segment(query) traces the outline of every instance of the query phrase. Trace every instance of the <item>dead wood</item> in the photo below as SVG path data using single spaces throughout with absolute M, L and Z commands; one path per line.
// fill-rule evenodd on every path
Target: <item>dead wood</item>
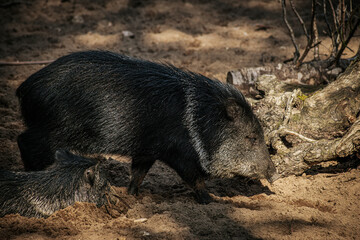
M 255 112 L 263 124 L 266 140 L 272 150 L 272 157 L 281 175 L 300 174 L 313 165 L 320 162 L 349 157 L 360 152 L 360 63 L 358 59 L 343 73 L 334 81 L 320 87 L 306 85 L 289 81 L 280 80 L 278 76 L 272 72 L 273 68 L 257 68 L 258 76 L 257 81 L 253 82 L 255 90 L 263 93 L 263 98 L 259 100 L 249 99 L 253 106 Z
M 327 61 L 315 61 L 304 63 L 299 67 L 292 64 L 282 64 L 284 63 L 275 64 L 259 67 L 242 68 L 228 72 L 226 82 L 234 85 L 243 92 L 245 96 L 257 99 L 263 98 L 263 92 L 255 87 L 260 76 L 265 75 L 275 75 L 280 81 L 284 81 L 290 84 L 311 85 L 316 85 L 327 84 L 335 80 L 338 75 L 343 72 L 350 63 L 352 59 L 341 59 L 340 64 L 338 67 L 333 66 L 328 68 L 329 62 Z

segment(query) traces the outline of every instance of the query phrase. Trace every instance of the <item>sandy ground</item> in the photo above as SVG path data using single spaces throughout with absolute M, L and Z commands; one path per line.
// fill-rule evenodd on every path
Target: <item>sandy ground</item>
M 360 239 L 360 211 L 358 207 L 360 196 L 360 168 L 334 167 L 317 168 L 307 174 L 280 179 L 271 186 L 267 183 L 239 178 L 207 181 L 209 190 L 216 201 L 207 205 L 199 205 L 194 201 L 192 192 L 170 168 L 158 162 L 145 178 L 139 198 L 124 194 L 128 179 L 128 161 L 122 161 L 112 169 L 112 182 L 122 200 L 118 204 L 120 208 L 98 208 L 88 203 L 79 203 L 57 212 L 46 219 L 33 219 L 11 214 L 0 219 L 0 239 L 240 239 Z M 282 21 L 280 7 L 278 1 L 262 0 L 238 1 L 234 0 L 218 1 L 142 1 L 134 0 L 124 1 L 54 0 L 16 1 L 8 0 L 0 2 L 0 61 L 27 61 L 55 59 L 70 52 L 82 50 L 99 49 L 109 50 L 147 59 L 167 62 L 224 81 L 227 72 L 245 66 L 258 66 L 291 58 L 293 49 Z M 20 83 L 45 65 L 23 65 L 19 66 L 0 66 L 0 169 L 23 170 L 16 142 L 17 136 L 23 129 L 15 92 Z M 326 55 L 330 42 L 324 39 L 319 48 Z M 298 9 L 308 19 L 308 7 L 305 3 Z M 305 41 L 296 30 L 297 39 L 304 47 Z M 128 36 L 124 31 L 130 31 L 134 36 Z M 352 45 L 357 46 L 358 40 Z

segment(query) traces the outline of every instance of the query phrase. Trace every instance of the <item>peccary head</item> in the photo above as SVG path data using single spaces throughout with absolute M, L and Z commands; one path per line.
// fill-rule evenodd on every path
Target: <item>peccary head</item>
M 240 92 L 238 97 L 227 99 L 224 104 L 223 116 L 220 125 L 218 134 L 220 137 L 218 142 L 210 155 L 210 160 L 206 167 L 209 173 L 214 176 L 223 177 L 232 177 L 237 175 L 254 178 L 265 178 L 270 182 L 275 181 L 278 177 L 275 167 L 270 157 L 264 138 L 263 131 L 258 119 L 253 113 L 251 108 Z
M 53 168 L 60 170 L 62 168 L 66 168 L 69 175 L 69 179 L 68 180 L 71 184 L 72 188 L 68 190 L 71 196 L 71 191 L 75 201 L 83 201 L 95 203 L 99 206 L 104 205 L 106 202 L 105 194 L 109 191 L 110 187 L 108 180 L 108 173 L 103 165 L 106 163 L 106 159 L 98 158 L 87 158 L 75 155 L 68 151 L 64 150 L 57 150 L 55 154 L 55 158 L 56 160 Z

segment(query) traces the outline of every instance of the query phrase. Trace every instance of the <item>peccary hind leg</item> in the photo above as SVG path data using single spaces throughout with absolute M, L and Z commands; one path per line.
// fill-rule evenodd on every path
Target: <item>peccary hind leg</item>
M 24 167 L 26 171 L 35 171 L 44 169 L 47 166 L 53 163 L 54 159 L 46 136 L 42 134 L 41 130 L 33 129 L 29 129 L 19 135 L 17 141 Z

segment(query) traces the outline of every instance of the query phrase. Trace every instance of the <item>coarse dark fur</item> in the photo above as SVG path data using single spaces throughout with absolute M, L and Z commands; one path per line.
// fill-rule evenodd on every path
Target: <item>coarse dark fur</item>
M 188 71 L 184 71 L 172 66 L 132 58 L 109 52 L 90 51 L 75 53 L 62 57 L 29 77 L 17 90 L 17 95 L 20 101 L 22 113 L 27 130 L 19 136 L 18 143 L 26 170 L 39 170 L 52 163 L 53 152 L 59 148 L 74 150 L 86 154 L 118 154 L 132 157 L 132 170 L 129 192 L 137 195 L 138 187 L 155 160 L 161 160 L 173 168 L 188 184 L 194 188 L 200 202 L 206 202 L 210 199 L 204 188 L 203 179 L 208 176 L 229 177 L 236 175 L 271 178 L 275 174 L 275 169 L 270 159 L 259 122 L 252 112 L 251 108 L 241 93 L 231 86 Z
M 13 172 L 0 170 L 0 217 L 10 214 L 18 213 L 23 216 L 30 217 L 47 217 L 56 211 L 66 207 L 72 205 L 76 202 L 88 202 L 95 203 L 100 206 L 106 203 L 105 195 L 110 189 L 106 172 L 103 168 L 104 161 L 77 156 L 63 150 L 58 150 L 55 154 L 55 162 L 47 170 L 32 172 Z

